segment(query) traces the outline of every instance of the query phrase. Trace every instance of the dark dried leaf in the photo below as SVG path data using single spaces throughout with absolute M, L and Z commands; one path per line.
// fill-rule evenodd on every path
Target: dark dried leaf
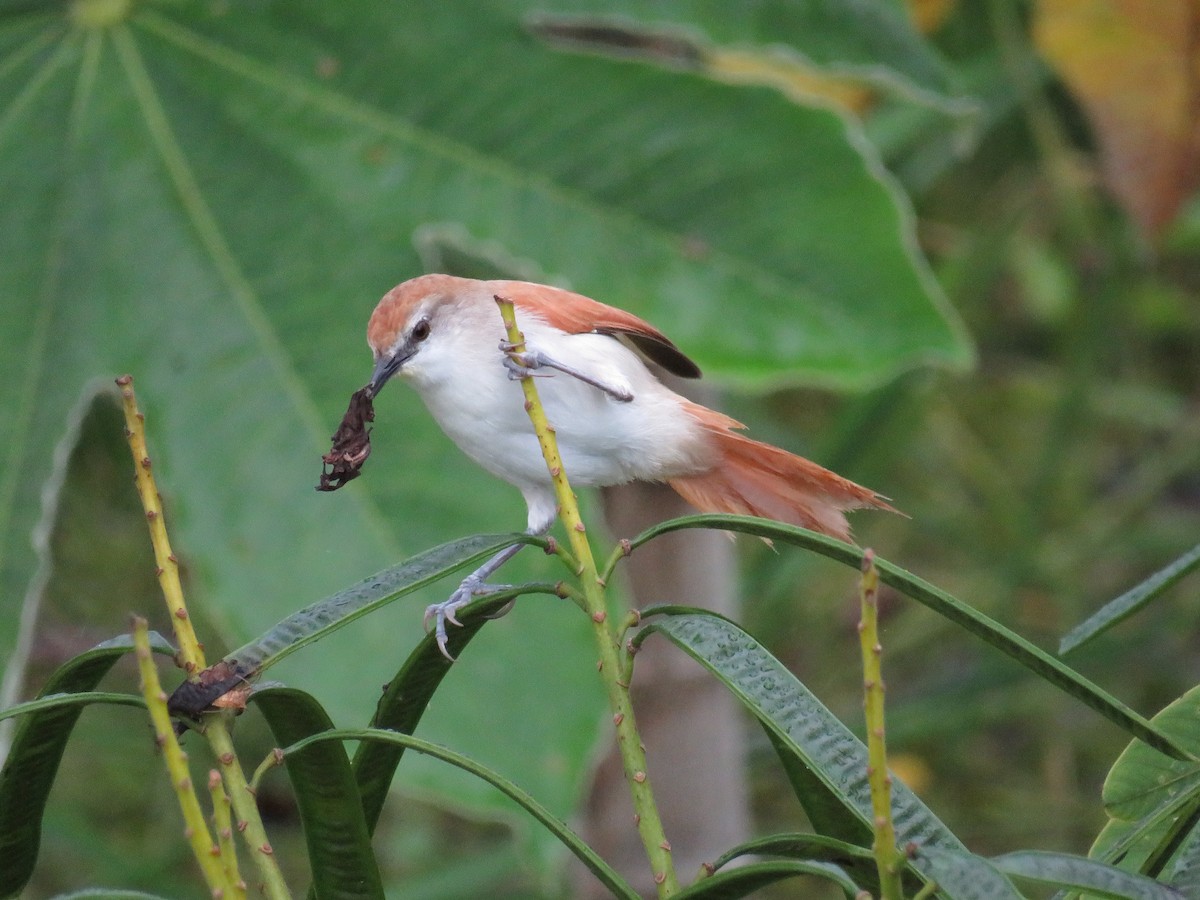
M 323 466 L 317 491 L 335 491 L 358 476 L 371 451 L 368 423 L 374 420 L 372 395 L 368 385 L 352 394 L 347 411 L 332 439 L 333 444 L 330 452 L 322 456 Z

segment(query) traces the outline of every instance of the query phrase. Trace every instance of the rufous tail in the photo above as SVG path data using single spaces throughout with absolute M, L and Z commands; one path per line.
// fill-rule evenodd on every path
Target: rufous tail
M 882 496 L 808 460 L 773 446 L 747 438 L 730 430 L 742 426 L 734 420 L 701 406 L 688 403 L 689 411 L 701 422 L 711 439 L 717 458 L 712 468 L 702 473 L 670 479 L 667 483 L 687 501 L 702 512 L 751 515 L 800 526 L 849 542 L 853 538 L 845 514 L 849 510 L 869 507 L 896 512 Z

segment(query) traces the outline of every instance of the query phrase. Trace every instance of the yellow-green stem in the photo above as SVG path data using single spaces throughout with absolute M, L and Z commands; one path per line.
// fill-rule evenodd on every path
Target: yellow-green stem
M 666 839 L 647 771 L 645 752 L 636 726 L 628 682 L 621 681 L 622 663 L 618 640 L 608 621 L 603 584 L 600 580 L 576 499 L 571 489 L 559 454 L 554 431 L 546 417 L 533 378 L 527 377 L 522 380 L 526 408 L 536 433 L 554 486 L 560 517 L 566 529 L 574 558 L 579 564 L 579 574 L 586 609 L 593 624 L 593 631 L 600 655 L 599 670 L 606 689 L 617 735 L 618 747 L 632 795 L 636 824 L 651 866 L 659 897 L 668 897 L 680 890 L 669 845 Z M 517 351 L 524 349 L 524 338 L 517 326 L 512 301 L 496 296 L 509 341 Z
M 861 585 L 861 618 L 858 626 L 864 673 L 864 701 L 868 754 L 868 776 L 872 803 L 874 840 L 873 851 L 879 875 L 881 900 L 903 900 L 901 876 L 902 858 L 897 846 L 891 808 L 891 777 L 888 770 L 885 735 L 884 690 L 881 662 L 882 647 L 879 639 L 877 594 L 879 582 L 873 551 L 869 549 L 864 552 Z
M 151 540 L 156 561 L 158 580 L 167 605 L 179 650 L 180 664 L 190 680 L 195 680 L 206 665 L 202 648 L 197 638 L 184 601 L 177 559 L 172 551 L 165 524 L 160 496 L 157 490 L 145 439 L 144 418 L 137 405 L 132 376 L 124 375 L 116 380 L 121 390 L 126 427 L 126 434 L 133 458 L 137 488 L 149 526 Z
M 208 784 L 213 811 L 213 825 L 216 832 L 222 866 L 227 883 L 233 886 L 232 890 L 235 898 L 245 898 L 245 883 L 241 878 L 239 870 L 235 843 L 233 839 L 233 831 L 229 799 L 223 788 L 223 784 L 219 772 L 215 769 L 210 771 Z
M 255 793 L 248 783 L 234 749 L 228 726 L 228 718 L 232 716 L 232 712 L 223 710 L 205 716 L 205 735 L 220 765 L 220 771 L 236 820 L 236 829 L 241 832 L 250 852 L 251 861 L 258 875 L 259 889 L 268 900 L 290 900 L 290 893 L 278 864 L 257 807 Z
M 147 621 L 143 618 L 133 617 L 133 637 L 142 690 L 154 729 L 156 742 L 160 749 L 185 822 L 185 835 L 211 894 L 215 897 L 227 896 L 226 892 L 232 890 L 233 884 L 227 880 L 219 855 L 219 848 L 210 833 L 192 783 L 186 755 L 182 749 L 173 728 L 167 708 L 167 695 L 162 689 L 149 645 Z

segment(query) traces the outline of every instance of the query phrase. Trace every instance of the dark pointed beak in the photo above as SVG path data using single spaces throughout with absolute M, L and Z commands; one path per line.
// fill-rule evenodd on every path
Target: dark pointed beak
M 391 355 L 381 356 L 377 361 L 370 380 L 367 386 L 369 397 L 373 399 L 379 392 L 384 384 L 402 368 L 404 364 L 412 355 L 406 348 L 401 348 Z

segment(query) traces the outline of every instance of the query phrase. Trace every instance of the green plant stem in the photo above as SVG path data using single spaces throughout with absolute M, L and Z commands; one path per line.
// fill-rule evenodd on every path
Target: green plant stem
M 115 380 L 121 391 L 126 428 L 126 435 L 134 462 L 136 484 L 148 524 L 157 567 L 156 572 L 171 620 L 179 650 L 179 662 L 190 680 L 197 680 L 200 672 L 206 665 L 202 648 L 197 638 L 185 604 L 177 559 L 172 550 L 167 531 L 160 497 L 153 474 L 145 438 L 144 417 L 137 405 L 132 376 L 124 375 Z
M 888 769 L 885 732 L 884 700 L 885 688 L 882 676 L 881 656 L 882 652 L 878 631 L 878 606 L 877 602 L 879 578 L 874 562 L 874 553 L 868 548 L 863 554 L 859 632 L 864 675 L 864 701 L 868 754 L 868 776 L 872 804 L 874 841 L 873 851 L 879 875 L 881 900 L 904 900 L 901 876 L 903 862 L 896 846 L 896 837 L 891 806 L 891 777 Z
M 194 681 L 205 666 L 203 651 L 193 629 L 182 588 L 177 560 L 172 551 L 145 441 L 144 417 L 138 409 L 130 375 L 116 379 L 122 394 L 127 436 L 134 461 L 137 487 L 150 528 L 151 539 L 158 565 L 157 572 L 179 646 L 178 663 Z M 204 734 L 214 755 L 219 762 L 226 793 L 238 820 L 237 829 L 242 832 L 251 849 L 251 857 L 259 873 L 263 894 L 272 900 L 286 900 L 290 895 L 268 840 L 255 800 L 236 755 L 227 723 L 227 711 L 205 716 Z M 207 844 L 206 851 L 215 866 L 219 883 L 224 884 L 225 872 L 212 852 L 220 847 L 214 843 L 201 814 L 199 831 L 189 820 L 189 836 L 193 843 L 202 832 Z M 166 698 L 159 687 L 154 667 L 142 662 L 143 683 L 149 677 L 153 678 L 156 697 L 161 694 L 161 716 L 166 723 L 165 732 L 177 748 L 166 707 Z M 155 703 L 147 692 L 147 702 L 155 716 Z M 164 731 L 156 720 L 156 730 L 162 743 Z M 172 781 L 178 783 L 183 777 L 172 769 Z M 237 895 L 236 885 L 228 885 L 232 896 Z M 191 815 L 185 807 L 185 819 Z
M 234 886 L 235 896 L 245 897 L 245 884 L 240 875 L 237 858 L 236 845 L 233 839 L 233 831 L 230 801 L 223 788 L 223 783 L 219 772 L 214 769 L 209 772 L 209 789 L 213 812 L 213 823 L 220 851 L 220 857 L 226 880 L 229 884 Z
M 254 791 L 247 782 L 235 752 L 227 722 L 232 713 L 223 710 L 205 717 L 205 735 L 221 766 L 220 771 L 236 820 L 236 829 L 241 832 L 250 852 L 251 860 L 258 874 L 260 890 L 268 900 L 290 900 L 291 896 L 267 836 L 256 802 Z
M 227 880 L 218 847 L 209 830 L 191 779 L 186 756 L 179 743 L 171 723 L 166 703 L 167 697 L 160 684 L 150 649 L 147 622 L 143 617 L 133 617 L 133 637 L 142 690 L 154 729 L 156 742 L 160 749 L 184 819 L 185 834 L 208 887 L 214 897 L 225 896 L 224 892 L 233 888 L 233 884 Z
M 532 376 L 522 379 L 526 408 L 536 433 L 554 486 L 560 517 L 566 529 L 578 570 L 586 611 L 589 615 L 600 656 L 598 667 L 607 692 L 625 774 L 630 787 L 638 831 L 650 862 L 659 898 L 668 897 L 679 891 L 670 845 L 666 838 L 648 775 L 645 753 L 636 725 L 628 683 L 620 678 L 623 668 L 618 640 L 608 621 L 603 582 L 599 576 L 576 500 L 565 474 L 553 429 L 547 419 Z M 496 295 L 509 342 L 518 350 L 524 348 L 524 338 L 517 326 L 512 301 Z

